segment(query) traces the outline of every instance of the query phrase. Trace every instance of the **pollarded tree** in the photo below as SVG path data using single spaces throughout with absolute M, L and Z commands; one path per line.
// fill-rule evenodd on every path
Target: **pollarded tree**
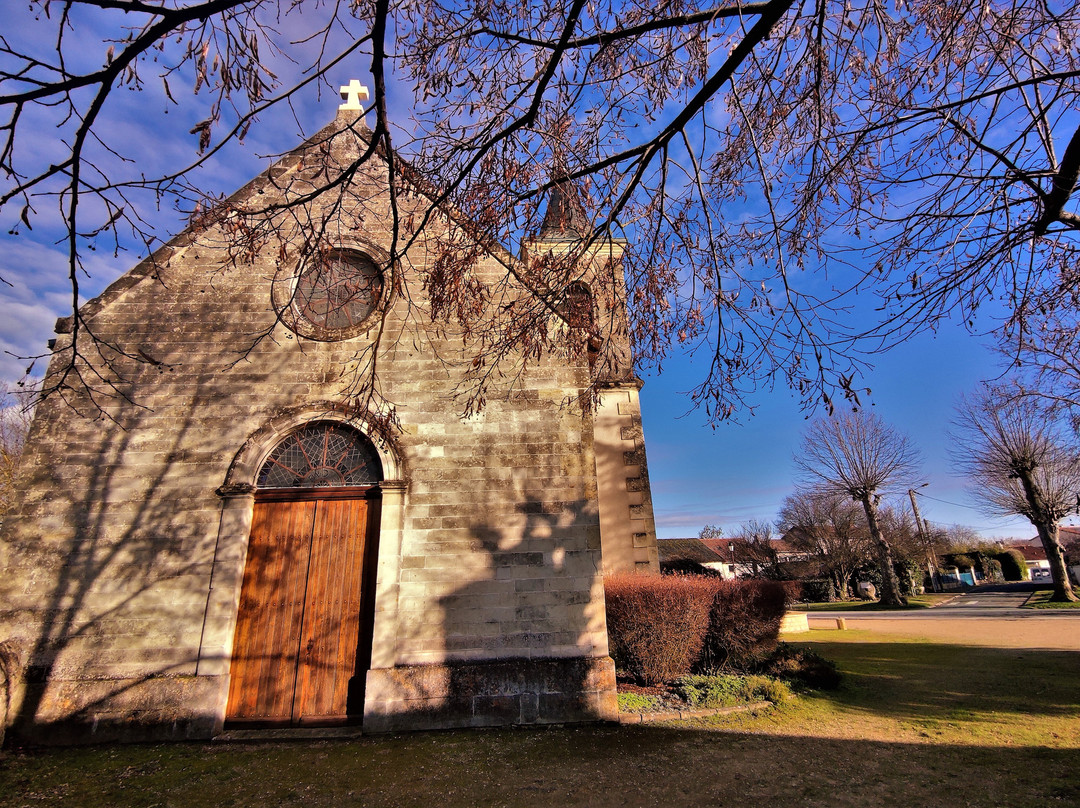
M 882 495 L 891 490 L 905 488 L 919 466 L 919 454 L 908 438 L 895 430 L 874 414 L 856 411 L 816 420 L 804 432 L 800 454 L 795 457 L 796 464 L 808 481 L 825 491 L 845 495 L 862 505 L 882 576 L 881 603 L 888 605 L 904 605 L 906 601 L 901 592 L 895 571 L 893 549 L 879 522 L 878 509 Z
M 704 6 L 678 0 L 522 3 L 518 0 L 319 3 L 272 0 L 66 0 L 34 0 L 6 10 L 16 38 L 0 38 L 0 203 L 6 228 L 64 244 L 74 309 L 88 251 L 124 248 L 147 252 L 181 220 L 155 221 L 155 206 L 231 225 L 237 262 L 264 248 L 281 206 L 232 208 L 213 172 L 243 137 L 263 152 L 287 147 L 274 137 L 315 116 L 303 109 L 320 93 L 335 90 L 363 64 L 371 75 L 370 148 L 330 173 L 311 165 L 306 190 L 290 194 L 297 233 L 276 246 L 285 265 L 316 259 L 326 250 L 325 221 L 309 217 L 313 195 L 355 201 L 347 189 L 365 162 L 386 157 L 391 199 L 417 193 L 430 203 L 418 215 L 395 215 L 390 259 L 404 262 L 442 203 L 452 204 L 474 227 L 443 244 L 436 271 L 414 281 L 434 303 L 420 314 L 473 334 L 472 379 L 461 388 L 478 401 L 499 363 L 511 374 L 540 350 L 558 350 L 545 335 L 560 316 L 559 293 L 575 280 L 573 261 L 518 262 L 558 182 L 569 177 L 580 185 L 586 214 L 579 253 L 611 237 L 629 238 L 622 263 L 631 302 L 630 330 L 640 360 L 659 363 L 675 343 L 704 352 L 707 369 L 693 395 L 714 419 L 729 417 L 764 383 L 782 378 L 808 403 L 857 394 L 860 339 L 892 343 L 946 315 L 973 318 L 988 289 L 1006 289 L 1020 331 L 1032 304 L 1067 298 L 1080 224 L 1074 192 L 1080 161 L 1080 6 L 1052 0 L 921 0 L 892 4 L 874 0 L 727 0 Z M 507 247 L 506 270 L 535 299 L 511 308 L 481 305 L 500 296 L 471 273 L 478 254 L 496 242 Z M 95 338 L 75 311 L 69 360 L 74 371 Z M 879 322 L 848 321 L 853 310 L 882 312 Z
M 1001 515 L 1020 515 L 1031 521 L 1038 534 L 1049 561 L 1054 588 L 1053 599 L 1057 601 L 1078 601 L 1069 581 L 1059 536 L 1059 524 L 1065 516 L 1076 511 L 1080 495 L 1080 457 L 1078 449 L 1061 422 L 1030 397 L 1016 395 L 1012 389 L 985 385 L 977 394 L 961 402 L 955 421 L 954 456 L 958 467 L 972 480 L 972 494 Z

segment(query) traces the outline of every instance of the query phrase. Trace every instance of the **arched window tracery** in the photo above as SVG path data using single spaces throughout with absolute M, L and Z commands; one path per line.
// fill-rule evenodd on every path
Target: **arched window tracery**
M 383 473 L 378 453 L 368 438 L 353 428 L 333 422 L 316 422 L 305 426 L 289 435 L 276 446 L 264 462 L 257 477 L 257 488 L 309 488 L 374 485 L 381 481 Z

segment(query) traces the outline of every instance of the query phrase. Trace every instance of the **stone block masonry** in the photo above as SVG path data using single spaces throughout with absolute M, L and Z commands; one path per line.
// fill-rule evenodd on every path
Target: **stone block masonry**
M 115 351 L 84 352 L 83 374 L 115 385 L 112 396 L 75 389 L 40 404 L 29 438 L 18 509 L 4 525 L 0 557 L 0 640 L 10 660 L 8 723 L 18 735 L 39 742 L 210 738 L 225 726 L 235 662 L 234 640 L 245 576 L 261 574 L 249 550 L 260 468 L 277 444 L 307 424 L 332 423 L 364 433 L 379 456 L 381 479 L 369 493 L 358 672 L 344 721 L 363 722 L 364 731 L 616 719 L 614 669 L 608 654 L 602 578 L 604 568 L 655 564 L 655 546 L 636 387 L 613 387 L 595 414 L 568 406 L 589 382 L 589 366 L 551 357 L 541 360 L 477 416 L 463 419 L 456 395 L 464 353 L 460 337 L 430 327 L 417 278 L 432 251 L 423 240 L 385 279 L 388 291 L 372 324 L 333 338 L 301 329 L 290 304 L 297 268 L 290 260 L 291 227 L 283 215 L 279 240 L 259 249 L 252 262 L 229 266 L 223 223 L 182 234 L 81 309 L 84 322 Z M 336 248 L 381 257 L 389 248 L 391 221 L 386 209 L 385 166 L 375 165 L 354 180 L 368 208 L 335 213 Z M 395 412 L 399 427 L 389 433 L 378 427 L 384 411 L 346 409 L 353 369 L 376 357 L 380 395 Z M 233 197 L 238 206 L 255 193 L 283 197 L 303 162 L 304 147 Z M 362 135 L 347 131 L 330 139 L 329 159 L 343 164 L 360 152 Z M 61 321 L 51 373 L 61 373 L 68 356 L 70 327 Z M 477 265 L 478 277 L 500 278 L 507 256 L 491 256 Z M 346 115 L 335 123 L 339 130 L 356 122 Z

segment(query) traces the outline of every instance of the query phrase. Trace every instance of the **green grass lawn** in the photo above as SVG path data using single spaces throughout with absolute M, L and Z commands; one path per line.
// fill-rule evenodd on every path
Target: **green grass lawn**
M 916 805 L 1032 808 L 1080 804 L 1080 653 L 960 647 L 851 630 L 801 633 L 798 641 L 837 661 L 846 678 L 838 691 L 803 695 L 781 707 L 757 713 L 649 726 L 585 726 L 514 730 L 457 731 L 362 738 L 350 741 L 110 746 L 8 752 L 0 760 L 0 797 L 5 808 L 28 806 L 172 806 L 192 808 L 207 806 L 417 806 L 421 808 L 465 806 L 819 806 L 833 808 Z
M 805 695 L 786 709 L 752 719 L 755 730 L 800 735 L 851 737 L 872 740 L 1010 747 L 1023 746 L 1080 748 L 1080 653 L 960 646 L 851 629 L 811 631 L 790 644 L 809 647 L 835 662 L 845 674 L 845 685 L 836 693 L 825 692 Z
M 1052 602 L 1050 599 L 1053 593 L 1052 589 L 1043 589 L 1035 591 L 1022 608 L 1041 609 L 1051 609 L 1068 608 L 1066 609 L 1080 608 L 1080 602 Z
M 945 602 L 955 597 L 955 593 L 935 594 L 934 592 L 922 595 L 908 598 L 908 605 L 904 607 L 896 607 L 883 605 L 877 601 L 850 601 L 827 603 L 796 604 L 791 608 L 796 611 L 869 611 L 930 608 Z

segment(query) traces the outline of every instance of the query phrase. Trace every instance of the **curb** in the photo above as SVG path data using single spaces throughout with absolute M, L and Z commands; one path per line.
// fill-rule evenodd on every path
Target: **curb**
M 728 707 L 703 709 L 669 710 L 650 712 L 636 712 L 624 713 L 620 712 L 618 720 L 620 724 L 641 724 L 661 721 L 682 720 L 740 713 L 770 707 L 772 702 L 761 701 L 742 705 L 737 705 Z
M 1036 589 L 1030 593 L 1024 601 L 1018 608 L 1027 608 L 1037 596 L 1049 590 L 1052 594 L 1052 587 L 1047 587 L 1049 588 Z
M 949 598 L 938 603 L 934 604 L 929 607 L 931 609 L 940 607 L 945 606 L 951 603 L 961 595 L 957 594 Z

